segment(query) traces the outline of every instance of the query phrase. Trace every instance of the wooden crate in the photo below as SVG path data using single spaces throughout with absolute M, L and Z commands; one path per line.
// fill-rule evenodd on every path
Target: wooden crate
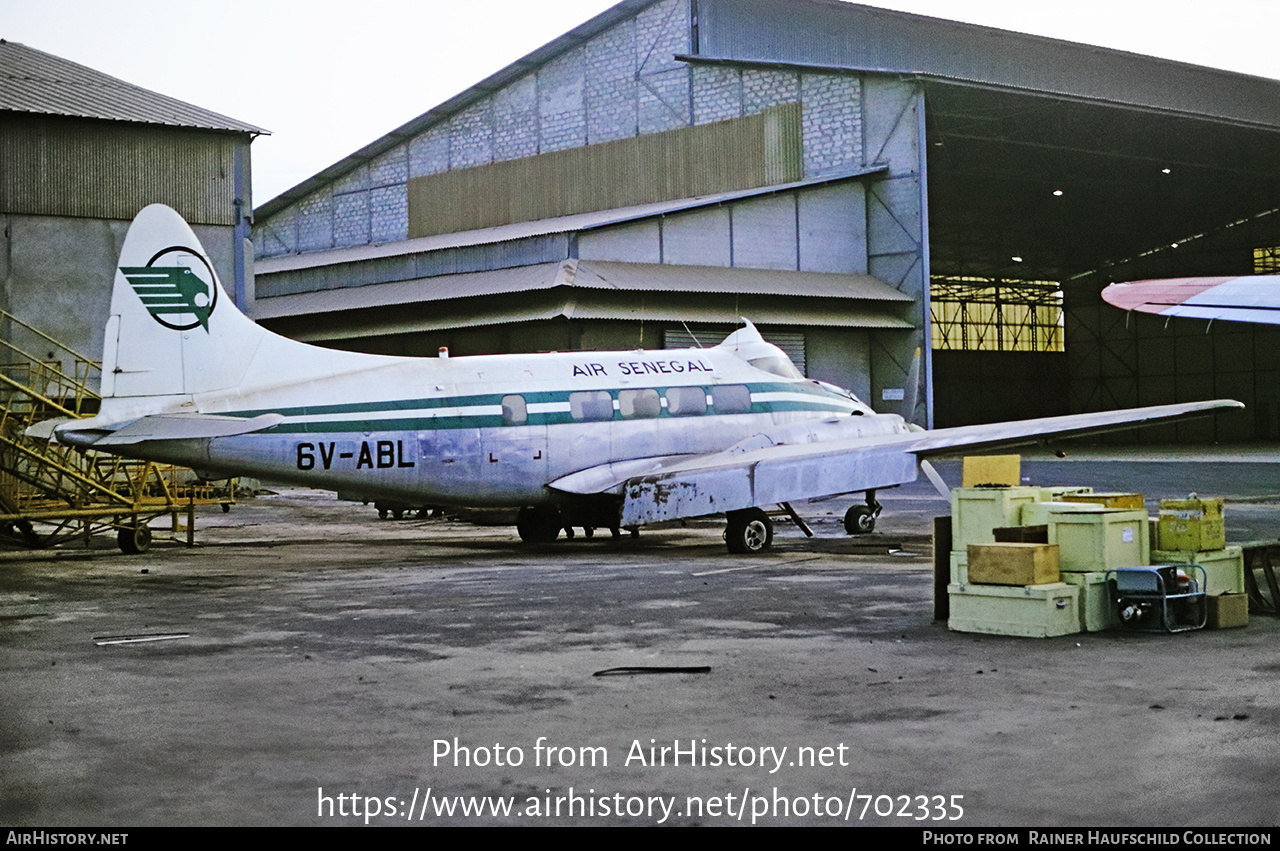
M 967 456 L 963 458 L 962 473 L 962 487 L 1020 486 L 1020 455 L 994 455 L 992 456 Z
M 1190 551 L 1194 552 L 1220 550 L 1225 547 L 1225 529 L 1223 513 L 1223 500 L 1219 498 L 1197 499 L 1159 501 L 1158 549 L 1169 551 Z
M 1031 543 L 993 543 L 989 544 L 972 544 L 968 546 L 968 582 L 975 584 L 988 584 L 1018 586 L 1041 585 L 1059 582 L 1058 547 L 1054 545 Z
M 1121 509 L 1145 509 L 1145 495 L 1138 493 L 1099 492 L 1067 494 L 1062 497 L 1063 502 L 1095 504 L 1108 508 Z
M 1145 511 L 1103 509 L 1094 512 L 1082 513 L 1052 513 L 1049 519 L 1049 541 L 1059 546 L 1059 568 L 1064 572 L 1103 572 L 1116 568 L 1150 565 L 1149 521 Z
M 989 585 L 949 585 L 950 609 L 948 628 L 954 631 L 1028 637 L 1049 637 L 1079 633 L 1081 629 L 1079 610 L 1079 588 L 1061 582 L 1038 586 L 1014 587 Z

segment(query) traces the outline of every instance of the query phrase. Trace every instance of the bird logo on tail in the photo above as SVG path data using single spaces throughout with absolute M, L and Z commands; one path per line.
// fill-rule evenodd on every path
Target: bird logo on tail
M 121 272 L 152 317 L 160 324 L 174 330 L 189 330 L 198 326 L 209 332 L 209 317 L 215 307 L 218 293 L 213 271 L 200 253 L 184 247 L 171 247 L 157 253 L 144 267 L 120 267 Z

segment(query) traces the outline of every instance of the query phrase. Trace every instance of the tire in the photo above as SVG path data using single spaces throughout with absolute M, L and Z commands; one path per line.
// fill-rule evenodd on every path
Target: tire
M 848 535 L 857 535 L 868 534 L 874 531 L 876 523 L 876 518 L 874 512 L 868 505 L 854 505 L 846 513 L 844 520 L 844 527 Z
M 556 540 L 563 526 L 563 521 L 558 508 L 543 506 L 521 508 L 517 517 L 517 532 L 522 542 L 532 544 L 549 543 Z
M 149 527 L 144 523 L 137 524 L 139 525 L 122 527 L 118 532 L 117 540 L 119 548 L 126 554 L 133 555 L 144 553 L 149 549 L 152 537 Z
M 758 508 L 732 512 L 728 516 L 728 523 L 725 534 L 725 539 L 729 552 L 736 554 L 755 554 L 764 552 L 771 546 L 773 538 L 773 529 L 771 520 L 764 511 Z

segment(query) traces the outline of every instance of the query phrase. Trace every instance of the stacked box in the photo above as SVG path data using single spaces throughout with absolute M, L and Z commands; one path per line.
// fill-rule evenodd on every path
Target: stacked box
M 968 546 L 968 582 L 976 584 L 991 584 L 1013 586 L 1043 585 L 1059 581 L 1058 550 L 1056 546 L 1031 543 L 994 543 L 990 544 L 972 544 Z
M 1050 521 L 1050 516 L 1055 513 L 1076 513 L 1083 514 L 1104 512 L 1108 510 L 1102 506 L 1084 503 L 1074 503 L 1062 501 L 1050 502 L 1040 501 L 1022 506 L 1021 515 L 1021 526 L 1034 526 L 1047 525 Z
M 1241 594 L 1245 592 L 1244 565 L 1243 549 L 1238 544 L 1215 551 L 1203 552 L 1161 550 L 1153 550 L 1151 554 L 1152 564 L 1193 564 L 1201 566 L 1205 570 L 1206 584 L 1205 592 L 1210 596 L 1225 594 Z
M 1021 507 L 1035 502 L 1039 496 L 1039 487 L 1003 487 L 998 488 L 961 488 L 952 490 L 952 517 L 953 551 L 963 551 L 970 543 L 994 543 L 993 528 L 1021 525 Z
M 953 537 L 948 590 L 949 628 L 958 631 L 1018 636 L 1043 637 L 1104 630 L 1112 627 L 1112 605 L 1105 571 L 1115 567 L 1149 564 L 1151 535 L 1141 495 L 1105 494 L 1089 502 L 1066 499 L 1092 491 L 1082 487 L 1042 488 L 1002 487 L 956 489 L 952 495 Z M 1046 526 L 1048 546 L 1037 543 L 1010 527 Z M 1049 573 L 1045 554 L 1057 549 L 1059 576 Z M 1137 509 L 1116 510 L 1106 503 L 1136 503 Z M 995 541 L 997 527 L 1003 529 L 1001 544 Z
M 1053 486 L 1049 487 L 1041 487 L 1039 501 L 1046 502 L 1061 502 L 1065 496 L 1073 494 L 1086 494 L 1094 492 L 1092 487 L 1084 486 Z
M 962 487 L 967 488 L 983 486 L 988 487 L 993 485 L 1009 487 L 1020 485 L 1020 455 L 995 455 L 993 456 L 965 456 L 962 463 Z
M 1088 573 L 1061 573 L 1061 581 L 1080 588 L 1080 604 L 1079 609 L 1081 631 L 1091 632 L 1104 631 L 1113 628 L 1114 608 L 1109 585 L 1106 580 L 1107 574 L 1103 572 L 1092 572 Z
M 1218 629 L 1244 627 L 1248 625 L 1248 598 L 1246 594 L 1223 594 L 1207 597 L 1208 607 L 1207 627 L 1211 629 Z
M 1142 493 L 1090 492 L 1082 494 L 1064 494 L 1061 500 L 1065 502 L 1095 504 L 1106 508 L 1121 509 L 1145 509 L 1145 499 Z
M 1144 510 L 1103 510 L 1095 512 L 1052 512 L 1049 517 L 1049 542 L 1059 546 L 1059 569 L 1064 572 L 1102 572 L 1121 567 L 1144 566 L 1150 564 L 1149 522 Z
M 992 530 L 996 543 L 1021 543 L 1048 544 L 1048 525 L 1026 525 L 1025 526 L 999 527 Z
M 950 617 L 947 627 L 954 631 L 1029 637 L 1049 637 L 1081 632 L 1079 612 L 1079 588 L 1060 582 L 1022 587 L 990 585 L 949 586 Z
M 1204 499 L 1190 498 L 1184 500 L 1160 500 L 1159 508 L 1158 548 L 1165 551 L 1182 551 L 1199 552 L 1224 549 L 1225 545 L 1225 527 L 1223 515 L 1223 500 L 1219 498 Z

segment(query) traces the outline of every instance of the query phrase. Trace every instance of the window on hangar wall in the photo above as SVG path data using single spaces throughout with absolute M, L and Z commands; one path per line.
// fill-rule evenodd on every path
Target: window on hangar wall
M 1271 274 L 1280 273 L 1280 246 L 1257 248 L 1253 249 L 1254 265 L 1254 272 L 1260 274 Z
M 1059 283 L 1047 281 L 1026 281 L 964 276 L 933 276 L 931 283 L 932 344 L 934 349 L 956 350 L 1064 352 L 1063 318 L 1063 294 Z

